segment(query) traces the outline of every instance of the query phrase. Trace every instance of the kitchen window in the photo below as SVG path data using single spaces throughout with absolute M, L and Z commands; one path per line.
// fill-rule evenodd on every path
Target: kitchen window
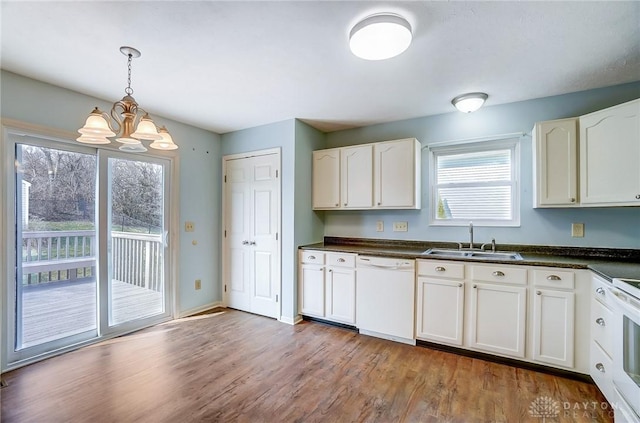
M 430 148 L 431 175 L 430 180 L 430 224 L 446 226 L 468 225 L 471 220 L 475 225 L 494 226 L 519 226 L 519 192 L 518 187 L 519 165 L 519 137 L 515 136 L 510 138 L 489 140 L 480 142 L 441 144 Z

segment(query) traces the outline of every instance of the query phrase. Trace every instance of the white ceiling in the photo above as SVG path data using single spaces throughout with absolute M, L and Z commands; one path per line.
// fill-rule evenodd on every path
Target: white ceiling
M 501 104 L 640 80 L 640 2 L 558 2 L 292 1 L 139 1 L 135 2 L 55 1 L 1 1 L 1 64 L 3 69 L 113 102 L 123 97 L 127 74 L 126 59 L 118 50 L 124 44 L 139 48 L 143 56 L 134 60 L 132 86 L 136 100 L 151 113 L 222 133 L 297 117 L 322 130 L 326 131 L 454 111 L 449 101 L 455 96 L 472 90 L 489 93 L 488 105 Z M 378 12 L 394 12 L 402 15 L 412 24 L 414 39 L 407 52 L 387 61 L 366 61 L 353 56 L 348 49 L 348 35 L 352 26 L 367 15 Z

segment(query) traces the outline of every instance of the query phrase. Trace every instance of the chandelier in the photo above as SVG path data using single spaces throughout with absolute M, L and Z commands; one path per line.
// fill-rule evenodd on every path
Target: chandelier
M 144 152 L 148 150 L 141 141 L 153 141 L 148 147 L 160 150 L 173 150 L 178 148 L 171 136 L 165 127 L 157 128 L 146 111 L 140 107 L 132 96 L 133 92 L 131 85 L 131 66 L 133 58 L 138 58 L 141 54 L 139 50 L 131 47 L 124 46 L 120 48 L 121 53 L 128 57 L 128 84 L 125 90 L 125 95 L 121 100 L 114 103 L 110 112 L 110 116 L 96 107 L 90 114 L 83 127 L 78 130 L 81 135 L 76 141 L 87 144 L 108 144 L 112 142 L 107 138 L 118 136 L 115 140 L 123 144 L 119 149 L 124 151 L 137 152 Z

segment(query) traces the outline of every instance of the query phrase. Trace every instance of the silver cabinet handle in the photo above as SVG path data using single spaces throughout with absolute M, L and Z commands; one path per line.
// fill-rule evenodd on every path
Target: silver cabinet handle
M 310 255 L 308 258 L 308 259 L 313 260 L 317 259 L 316 258 L 314 255 Z
M 605 291 L 602 287 L 598 287 L 595 292 L 598 294 L 605 296 L 603 295 L 605 295 Z
M 463 287 L 463 285 L 464 284 L 460 283 L 459 282 L 458 287 Z
M 541 291 L 536 291 L 536 295 L 540 296 L 541 295 Z
M 559 276 L 555 275 L 548 275 L 546 279 L 550 281 L 558 281 L 562 279 Z
M 344 263 L 345 261 L 345 259 L 341 258 L 340 257 L 337 261 L 340 263 Z
M 494 271 L 492 274 L 492 275 L 498 277 L 502 277 L 506 275 L 501 271 Z
M 473 287 L 475 289 L 477 289 L 477 285 L 474 284 Z
M 603 318 L 597 318 L 595 322 L 599 325 L 603 327 L 606 326 L 605 321 Z
M 347 204 L 345 201 L 344 206 L 347 206 L 348 203 Z
M 603 373 L 605 373 L 605 368 L 603 364 L 599 362 L 600 363 L 595 364 L 595 368 L 599 371 Z
M 245 240 L 243 240 L 242 243 L 244 245 L 249 245 L 249 241 Z
M 338 207 L 339 207 L 339 203 L 336 203 L 335 206 Z
M 383 203 L 380 202 L 378 202 L 377 205 L 379 206 Z
M 333 269 L 330 269 L 327 271 L 332 272 L 333 272 Z
M 434 269 L 438 272 L 442 272 L 446 271 L 446 268 L 441 266 L 438 266 Z
M 635 196 L 636 199 L 640 199 L 640 194 L 639 194 Z
M 574 198 L 570 198 L 570 202 L 573 203 L 577 202 L 576 201 L 576 199 Z
M 251 241 L 250 243 L 249 241 L 249 245 L 254 245 L 255 247 L 256 243 L 255 241 Z

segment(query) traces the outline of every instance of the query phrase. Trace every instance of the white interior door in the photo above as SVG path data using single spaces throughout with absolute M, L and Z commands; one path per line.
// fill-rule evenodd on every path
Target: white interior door
M 277 152 L 246 157 L 225 157 L 224 207 L 225 211 L 224 232 L 224 303 L 229 307 L 270 317 L 279 318 L 280 268 L 279 228 L 280 216 L 280 189 L 279 174 L 280 156 Z

